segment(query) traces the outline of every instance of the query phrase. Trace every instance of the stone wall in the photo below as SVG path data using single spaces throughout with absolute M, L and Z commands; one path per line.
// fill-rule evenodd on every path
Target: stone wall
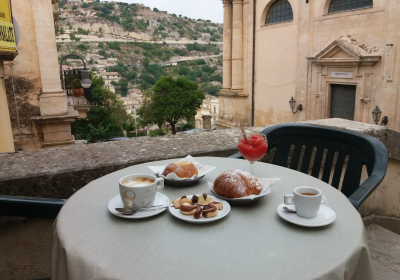
M 114 171 L 133 165 L 156 160 L 185 157 L 185 155 L 226 157 L 237 152 L 238 129 L 229 129 L 225 130 L 207 131 L 190 134 L 182 134 L 159 137 L 141 137 L 123 141 L 81 145 L 59 148 L 35 150 L 4 154 L 0 154 L 0 194 L 60 198 L 67 198 L 91 181 Z M 309 121 L 305 123 L 316 124 L 346 129 L 371 135 L 382 141 L 388 149 L 390 158 L 386 177 L 377 190 L 369 197 L 360 210 L 363 216 L 373 214 L 400 218 L 400 188 L 398 188 L 400 163 L 400 132 L 391 130 L 385 127 L 339 119 L 323 119 L 325 120 Z M 248 133 L 261 131 L 266 127 L 255 127 L 247 130 Z

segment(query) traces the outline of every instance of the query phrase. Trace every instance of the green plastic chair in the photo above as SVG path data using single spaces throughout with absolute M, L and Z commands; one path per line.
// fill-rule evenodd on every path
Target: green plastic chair
M 55 219 L 63 205 L 64 205 L 67 199 L 53 199 L 49 198 L 29 197 L 18 196 L 0 195 L 0 215 L 5 216 L 12 216 L 29 217 L 40 218 Z
M 272 164 L 282 166 L 308 174 L 312 165 L 311 176 L 317 178 L 319 177 L 324 156 L 324 151 L 327 150 L 321 180 L 329 184 L 338 189 L 344 165 L 346 167 L 341 190 L 353 205 L 357 209 L 379 185 L 385 176 L 388 162 L 388 153 L 386 148 L 381 141 L 371 136 L 327 127 L 305 124 L 290 123 L 275 125 L 264 129 L 261 133 L 267 135 L 269 150 L 276 148 L 274 156 L 272 160 Z M 360 185 L 362 170 L 365 164 L 368 175 L 368 179 Z M 231 156 L 231 158 L 243 158 L 239 152 Z M 334 162 L 336 158 L 336 163 L 334 167 L 332 181 L 329 183 Z M 313 158 L 314 153 L 314 159 L 311 164 Z

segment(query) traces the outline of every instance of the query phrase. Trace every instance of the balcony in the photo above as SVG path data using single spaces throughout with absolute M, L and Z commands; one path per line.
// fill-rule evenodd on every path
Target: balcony
M 60 198 L 67 198 L 91 181 L 111 172 L 136 164 L 157 160 L 183 157 L 189 154 L 196 156 L 210 156 L 225 157 L 237 152 L 238 128 L 189 134 L 183 134 L 161 137 L 140 137 L 125 141 L 101 143 L 60 148 L 26 151 L 0 155 L 0 194 Z M 365 223 L 377 279 L 398 279 L 400 275 L 399 254 L 397 247 L 400 241 L 400 192 L 398 174 L 400 166 L 400 132 L 379 126 L 339 119 L 326 119 L 306 122 L 310 123 L 350 130 L 374 136 L 384 143 L 389 153 L 389 163 L 385 179 L 361 207 L 359 212 Z M 14 218 L 2 217 L 3 222 L 0 226 L 0 239 L 5 240 L 0 247 L 3 252 L 7 252 L 11 259 L 8 265 L 0 261 L 0 279 L 29 279 L 50 277 L 52 226 L 52 220 Z M 248 132 L 259 132 L 266 127 L 248 128 Z
M 74 75 L 81 79 L 81 69 L 68 69 L 63 71 L 60 77 L 62 83 L 62 87 L 67 97 L 68 106 L 73 106 L 73 108 L 79 112 L 79 118 L 86 118 L 86 112 L 91 108 L 92 104 L 92 95 L 91 88 L 84 88 L 84 94 L 81 96 L 74 96 L 73 90 L 70 86 L 67 81 L 68 81 L 69 76 Z

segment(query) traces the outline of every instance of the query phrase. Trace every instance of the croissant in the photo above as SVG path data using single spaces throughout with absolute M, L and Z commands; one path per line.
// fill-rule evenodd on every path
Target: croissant
M 231 169 L 224 172 L 218 176 L 214 182 L 213 189 L 218 195 L 229 198 L 239 198 L 247 196 L 254 194 L 259 194 L 262 189 L 262 185 L 259 183 L 257 178 L 247 172 L 236 169 Z

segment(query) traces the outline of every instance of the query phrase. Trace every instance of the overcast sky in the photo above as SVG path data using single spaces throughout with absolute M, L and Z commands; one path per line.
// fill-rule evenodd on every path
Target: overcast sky
M 170 14 L 174 13 L 177 15 L 181 14 L 182 16 L 186 16 L 193 19 L 197 19 L 199 18 L 209 20 L 216 23 L 223 23 L 223 5 L 221 0 L 117 0 L 118 2 L 137 3 L 141 3 L 153 9 L 155 7 L 161 10 L 166 10 Z

